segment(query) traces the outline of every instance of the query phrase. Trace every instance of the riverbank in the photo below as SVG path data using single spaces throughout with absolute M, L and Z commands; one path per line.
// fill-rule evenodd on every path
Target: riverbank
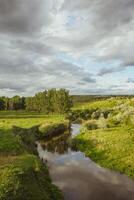
M 92 103 L 87 104 L 88 110 L 81 109 L 73 112 L 71 117 L 74 120 L 78 119 L 82 121 L 82 126 L 81 133 L 74 139 L 72 144 L 81 151 L 85 153 L 90 158 L 101 166 L 123 173 L 134 179 L 134 99 L 110 98 L 111 99 L 101 101 L 97 101 Z
M 85 157 L 84 153 L 81 152 L 71 148 L 70 143 L 71 139 L 75 136 L 79 134 L 80 130 L 80 125 L 76 124 L 72 124 L 70 134 L 63 134 L 48 141 L 38 142 L 37 144 L 37 148 L 39 156 L 46 162 L 46 159 L 49 167 L 49 171 L 52 178 L 54 184 L 55 184 L 62 190 L 64 194 L 65 200 L 90 200 L 88 199 L 97 200 L 111 200 L 115 199 L 122 200 L 122 199 L 127 200 L 134 200 L 134 182 L 128 177 L 110 170 L 105 169 L 99 166 L 89 158 Z
M 133 129 L 129 127 L 121 126 L 123 127 L 110 128 L 103 130 L 105 129 L 87 130 L 82 130 L 80 134 L 73 139 L 73 144 L 76 148 L 85 153 L 86 156 L 90 158 L 101 166 L 107 168 L 123 173 L 134 179 L 134 137 L 133 132 L 134 134 L 134 129 Z
M 36 119 L 33 114 L 30 118 L 30 113 L 26 115 L 19 113 L 16 117 L 14 112 L 13 115 L 4 114 L 3 119 L 1 114 L 0 121 L 0 200 L 32 200 L 62 200 L 63 196 L 60 190 L 54 185 L 52 183 L 47 166 L 43 164 L 40 160 L 37 155 L 36 148 L 34 144 L 37 135 L 37 128 L 42 127 L 38 124 L 44 124 L 43 128 L 44 127 L 54 131 L 54 127 L 58 128 L 63 130 L 64 118 L 61 116 L 53 116 L 43 117 L 42 115 Z M 51 126 L 52 123 L 52 130 L 50 128 Z M 43 130 L 41 133 L 44 134 Z

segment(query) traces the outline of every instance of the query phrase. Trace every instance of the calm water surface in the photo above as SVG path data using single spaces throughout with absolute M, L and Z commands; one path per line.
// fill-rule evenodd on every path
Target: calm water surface
M 63 192 L 66 200 L 134 200 L 134 182 L 126 176 L 100 167 L 95 163 L 88 158 L 81 152 L 77 152 L 73 150 L 69 146 L 69 139 L 70 139 L 79 133 L 80 129 L 80 125 L 76 124 L 73 124 L 71 134 L 66 134 L 57 138 L 52 139 L 52 140 L 42 144 L 38 143 L 38 150 L 40 158 L 47 162 L 52 179 L 54 184 L 56 184 Z

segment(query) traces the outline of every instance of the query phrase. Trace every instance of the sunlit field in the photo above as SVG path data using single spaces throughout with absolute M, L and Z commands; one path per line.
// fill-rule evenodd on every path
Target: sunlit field
M 100 165 L 120 172 L 125 174 L 133 178 L 134 178 L 134 99 L 114 99 L 110 98 L 112 99 L 102 101 L 98 101 L 91 103 L 87 103 L 74 107 L 75 109 L 78 108 L 80 109 L 79 114 L 75 110 L 74 114 L 80 118 L 82 118 L 82 125 L 81 134 L 76 137 L 73 141 L 79 150 L 83 151 L 88 156 Z M 86 111 L 85 112 L 89 118 L 85 120 L 83 116 L 84 111 L 83 110 L 84 106 L 87 109 L 98 109 L 91 114 Z
M 113 108 L 115 106 L 122 104 L 126 104 L 132 106 L 134 106 L 134 98 L 122 98 L 118 97 L 114 98 L 112 97 L 106 100 L 98 100 L 90 102 L 76 102 L 73 107 L 73 110 L 84 109 L 90 109 L 95 108 L 104 109 Z
M 59 127 L 69 119 L 71 123 L 81 123 L 81 133 L 72 140 L 72 145 L 80 151 L 84 152 L 86 156 L 90 158 L 100 166 L 114 170 L 127 175 L 132 178 L 134 178 L 134 98 L 108 98 L 110 99 L 81 103 L 75 103 L 70 111 L 65 114 L 49 114 L 47 115 L 42 112 L 14 111 L 0 111 L 0 186 L 0 200 L 8 199 L 14 189 L 14 200 L 23 199 L 23 190 L 25 190 L 30 199 L 36 197 L 41 200 L 42 194 L 47 200 L 55 199 L 59 200 L 64 198 L 56 186 L 52 185 L 46 165 L 43 166 L 37 155 L 33 152 L 34 150 L 35 137 L 34 132 L 39 125 L 40 137 L 44 137 L 48 133 L 51 135 Z M 33 172 L 38 177 L 37 181 L 33 175 Z M 41 187 L 37 186 L 41 182 Z M 40 193 L 43 189 L 44 194 Z M 26 197 L 24 194 L 24 200 Z M 14 188 L 14 183 L 16 184 Z
M 29 128 L 36 125 L 40 124 L 44 122 L 46 123 L 47 121 L 50 122 L 56 122 L 61 121 L 65 118 L 64 117 L 63 115 L 46 115 L 42 113 L 33 112 L 15 111 L 0 111 L 0 129 L 8 129 L 12 128 L 13 125 L 22 127 L 23 128 Z

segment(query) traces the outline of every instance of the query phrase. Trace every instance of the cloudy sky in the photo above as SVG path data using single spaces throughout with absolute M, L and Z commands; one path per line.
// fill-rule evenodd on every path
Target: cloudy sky
M 0 0 L 0 95 L 12 96 L 17 94 L 22 95 L 32 95 L 38 91 L 51 88 L 66 88 L 70 90 L 72 94 L 134 94 L 134 0 L 50 0 Z

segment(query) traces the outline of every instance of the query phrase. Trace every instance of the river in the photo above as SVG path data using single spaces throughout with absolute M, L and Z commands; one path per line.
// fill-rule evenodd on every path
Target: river
M 65 200 L 134 200 L 134 181 L 126 176 L 121 174 L 101 167 L 88 158 L 81 152 L 72 150 L 69 145 L 69 140 L 80 132 L 80 125 L 76 124 L 72 124 L 72 130 L 70 135 L 66 134 L 61 136 L 41 145 L 39 142 L 37 147 L 40 158 L 47 162 L 49 169 L 50 174 L 52 178 L 54 184 L 58 186 L 64 193 Z

